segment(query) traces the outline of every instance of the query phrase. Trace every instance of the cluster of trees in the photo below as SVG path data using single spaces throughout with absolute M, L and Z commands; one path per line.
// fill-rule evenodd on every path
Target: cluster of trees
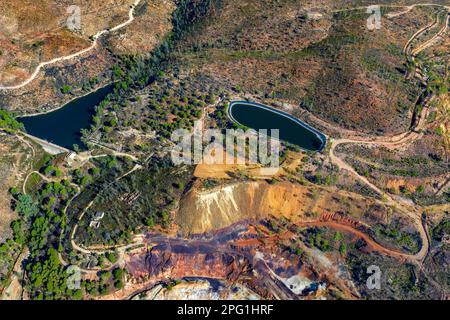
M 13 238 L 7 240 L 0 244 L 0 291 L 4 288 L 9 284 L 10 277 L 9 276 L 13 269 L 15 261 L 17 257 L 20 253 L 22 249 L 23 245 L 25 241 L 25 237 L 23 227 L 21 220 L 17 220 L 12 222 L 11 227 L 13 231 Z
M 107 254 L 105 255 L 108 260 L 112 263 L 113 263 L 117 262 L 118 258 L 118 257 L 117 253 L 113 252 L 107 252 L 109 253 L 105 253 Z
M 68 85 L 64 85 L 61 89 L 61 91 L 63 94 L 67 94 L 71 92 L 72 91 L 72 87 Z
M 40 250 L 34 250 L 31 255 L 26 265 L 26 270 L 29 276 L 30 283 L 28 288 L 31 292 L 31 297 L 38 300 L 47 299 L 55 300 L 56 299 L 79 299 L 83 296 L 79 289 L 69 289 L 68 286 L 70 274 L 69 274 L 64 266 L 60 263 L 57 250 L 55 248 L 43 246 Z M 47 226 L 47 221 L 44 219 L 38 219 L 33 225 L 32 232 L 36 232 L 40 231 L 42 238 L 38 236 L 33 240 L 37 241 L 45 239 L 45 226 Z
M 34 201 L 30 195 L 23 194 L 18 191 L 18 189 L 14 187 L 15 188 L 11 188 L 10 193 L 12 194 L 14 201 L 14 207 L 16 211 L 17 212 L 23 217 L 27 219 L 32 216 L 34 215 L 38 212 L 38 208 L 37 205 Z
M 22 250 L 23 247 L 27 240 L 27 230 L 23 219 L 18 219 L 11 222 L 12 239 L 7 239 L 2 243 L 0 245 L 0 290 L 8 285 L 10 278 L 10 274 L 13 269 L 15 261 Z M 16 188 L 11 188 L 10 191 L 14 198 L 16 211 L 23 217 L 29 216 L 37 212 L 37 207 L 30 197 L 19 193 Z
M 124 269 L 120 268 L 116 268 L 111 271 L 103 271 L 99 272 L 99 280 L 83 280 L 81 284 L 82 289 L 88 294 L 92 296 L 104 295 L 109 293 L 116 289 L 122 289 L 124 286 L 124 279 L 125 273 Z
M 27 276 L 26 288 L 32 299 L 79 299 L 83 297 L 83 291 L 79 289 L 72 289 L 68 286 L 70 274 L 65 266 L 60 263 L 59 255 L 64 249 L 62 245 L 68 228 L 69 219 L 64 209 L 68 202 L 76 193 L 76 187 L 72 186 L 68 178 L 57 181 L 42 183 L 33 194 L 21 194 L 17 188 L 11 188 L 10 192 L 13 198 L 13 206 L 21 218 L 13 222 L 11 226 L 14 233 L 14 238 L 8 241 L 8 248 L 14 245 L 20 249 L 25 243 L 31 253 L 24 263 Z M 49 168 L 51 159 L 47 158 L 40 162 L 41 168 Z M 96 175 L 100 172 L 96 166 L 85 171 L 92 175 Z M 105 162 L 105 168 L 109 162 L 115 162 L 114 158 L 101 159 Z M 118 258 L 111 254 L 107 257 L 112 261 Z M 4 253 L 11 250 L 2 245 Z M 52 172 L 53 168 L 46 173 Z
M 64 250 L 63 244 L 68 232 L 69 219 L 64 209 L 76 192 L 76 187 L 71 185 L 69 178 L 58 181 L 42 182 L 36 186 L 36 190 L 29 194 L 22 194 L 16 187 L 9 189 L 13 199 L 13 208 L 18 213 L 20 218 L 12 223 L 13 237 L 0 245 L 0 281 L 2 287 L 6 286 L 15 260 L 26 244 L 30 252 L 24 263 L 24 268 L 27 275 L 25 288 L 32 299 L 82 299 L 85 292 L 89 292 L 89 283 L 79 289 L 73 289 L 69 287 L 71 273 L 68 273 L 67 267 L 62 264 L 59 256 Z M 83 171 L 88 177 L 93 178 L 100 174 L 102 169 L 109 172 L 118 165 L 117 160 L 113 156 L 100 158 L 95 160 L 95 166 Z M 110 272 L 109 285 L 96 284 L 96 292 L 106 293 L 115 288 L 122 288 L 124 283 L 124 271 L 120 269 Z M 45 173 L 50 174 L 56 169 L 51 163 L 51 158 L 47 157 L 34 166 L 40 167 Z M 113 264 L 119 259 L 116 252 L 110 252 L 103 257 Z M 80 170 L 73 173 L 78 175 L 77 179 L 82 179 Z M 72 251 L 69 256 L 72 258 L 76 257 Z
M 330 247 L 329 240 L 325 239 L 322 238 L 322 236 L 321 232 L 317 231 L 318 232 L 311 233 L 308 240 L 309 242 L 310 247 L 316 247 L 320 249 L 321 251 L 325 251 L 325 252 L 330 250 Z
M 321 172 L 318 172 L 317 174 L 310 179 L 310 181 L 317 184 L 331 186 L 331 185 L 335 185 L 338 179 L 338 175 L 336 174 L 328 174 L 324 176 L 323 176 Z
M 406 232 L 402 232 L 398 227 L 396 222 L 392 222 L 393 226 L 388 226 L 380 225 L 376 226 L 375 231 L 376 236 L 381 237 L 386 237 L 394 241 L 394 243 L 398 246 L 411 252 L 417 252 L 419 248 L 419 244 L 417 241 L 414 236 Z
M 19 130 L 24 130 L 24 128 L 23 124 L 14 119 L 6 110 L 0 109 L 0 129 L 2 129 L 10 133 L 14 133 L 18 131 Z
M 65 180 L 46 183 L 44 184 L 38 193 L 39 198 L 42 199 L 42 203 L 48 208 L 58 203 L 58 200 L 62 201 L 66 201 L 70 196 L 76 193 L 75 188 L 71 187 L 68 179 L 63 179 Z
M 199 22 L 214 6 L 216 2 L 209 0 L 197 1 L 196 2 L 184 0 L 178 3 L 172 18 L 173 30 L 149 56 L 145 56 L 124 55 L 118 56 L 118 63 L 112 69 L 112 78 L 114 82 L 113 93 L 109 95 L 97 110 L 96 114 L 93 118 L 93 125 L 90 130 L 83 131 L 83 137 L 85 138 L 101 125 L 106 133 L 111 132 L 115 126 L 101 124 L 104 114 L 106 106 L 126 106 L 127 99 L 133 95 L 133 89 L 142 89 L 147 85 L 165 76 L 163 70 L 170 66 L 173 60 L 171 54 L 178 40 L 187 32 L 195 28 Z M 173 110 L 169 109 L 169 112 L 173 111 L 177 112 L 176 119 L 169 122 L 165 121 L 160 121 L 166 118 L 168 114 L 164 111 L 154 114 L 153 119 L 147 124 L 150 128 L 160 130 L 163 136 L 169 136 L 170 132 L 178 128 L 192 126 L 194 118 L 200 117 L 201 111 L 191 103 L 189 107 L 184 106 L 178 106 Z M 211 96 L 207 96 L 205 102 L 213 101 Z M 161 122 L 166 123 L 161 126 Z
M 445 74 L 440 74 L 437 70 L 441 70 L 445 69 L 445 65 L 441 65 L 437 63 L 432 63 L 428 62 L 429 66 L 424 70 L 428 78 L 428 84 L 427 89 L 428 93 L 432 94 L 443 95 L 447 95 L 450 85 L 450 81 L 445 76 Z
M 307 242 L 310 248 L 315 247 L 325 252 L 329 251 L 333 249 L 338 250 L 342 256 L 346 256 L 348 249 L 346 242 L 342 233 L 338 231 L 334 233 L 334 236 L 328 235 L 328 233 L 316 228 L 312 228 L 307 230 Z
M 61 176 L 61 170 L 58 168 L 52 165 L 49 165 L 44 168 L 43 169 L 43 173 L 47 176 L 53 176 L 57 177 Z
M 95 189 L 96 195 L 94 203 L 90 210 L 108 212 L 102 220 L 99 229 L 89 228 L 87 222 L 80 225 L 77 232 L 77 241 L 85 245 L 89 245 L 102 243 L 107 245 L 127 242 L 135 232 L 142 232 L 138 229 L 145 225 L 151 228 L 157 226 L 165 228 L 169 227 L 172 221 L 170 212 L 176 207 L 186 184 L 191 176 L 193 167 L 189 167 L 184 170 L 173 166 L 170 155 L 162 159 L 155 156 L 149 161 L 145 170 L 139 170 L 117 181 L 109 180 L 97 180 L 88 187 L 87 193 Z M 83 206 L 75 200 L 74 206 Z M 85 198 L 84 192 L 77 199 Z
M 218 127 L 222 129 L 232 128 L 236 127 L 235 123 L 234 123 L 229 119 L 228 114 L 228 103 L 226 103 L 226 104 L 218 106 L 213 114 L 213 116 L 215 120 Z
M 98 77 L 91 78 L 88 82 L 83 84 L 82 89 L 83 91 L 87 91 L 88 92 L 92 90 L 100 81 Z
M 435 241 L 441 242 L 446 236 L 450 235 L 450 219 L 448 218 L 444 218 L 439 224 L 432 229 L 430 233 L 431 233 L 430 237 Z
M 151 116 L 145 119 L 145 123 L 148 129 L 153 130 L 157 132 L 164 137 L 169 138 L 173 131 L 180 128 L 192 128 L 195 120 L 200 118 L 203 112 L 203 108 L 206 104 L 205 100 L 202 100 L 202 96 L 191 95 L 182 97 L 173 92 L 169 95 L 164 92 L 154 92 L 151 100 L 148 106 Z
M 44 183 L 34 196 L 20 193 L 17 188 L 12 188 L 10 192 L 13 198 L 14 208 L 21 218 L 11 224 L 14 236 L 13 240 L 9 240 L 0 247 L 0 251 L 6 251 L 10 254 L 10 249 L 6 250 L 6 246 L 10 247 L 14 245 L 20 253 L 25 243 L 31 253 L 25 262 L 25 268 L 29 281 L 25 287 L 29 292 L 32 299 L 52 299 L 79 298 L 82 293 L 76 290 L 72 290 L 67 287 L 68 274 L 65 267 L 60 263 L 58 254 L 61 232 L 67 225 L 67 216 L 60 209 L 74 191 L 67 180 L 59 182 Z
M 100 167 L 97 166 L 90 168 L 87 170 L 80 169 L 80 168 L 73 170 L 72 174 L 73 180 L 75 183 L 81 186 L 86 186 L 90 183 L 94 181 L 95 179 L 101 175 L 102 171 L 110 170 L 117 166 L 117 160 L 112 156 L 110 157 L 105 157 L 98 161 Z
M 343 236 L 341 232 L 337 231 L 334 236 L 334 239 L 333 237 L 335 247 L 338 247 L 338 249 L 340 253 L 342 256 L 346 256 L 347 252 L 347 245 L 344 241 Z
M 150 228 L 151 228 L 158 224 L 162 226 L 164 228 L 169 228 L 171 222 L 171 218 L 170 214 L 167 210 L 157 211 L 156 213 L 151 215 L 145 219 L 145 225 Z
M 114 286 L 118 289 L 122 289 L 124 286 L 124 270 L 121 268 L 118 268 L 114 269 L 112 274 L 113 276 Z
M 61 197 L 60 194 L 67 184 L 67 180 L 45 184 L 39 192 L 38 201 L 39 210 L 34 215 L 23 221 L 29 225 L 27 235 L 27 245 L 30 250 L 30 255 L 25 264 L 25 269 L 28 274 L 29 283 L 26 285 L 32 299 L 82 299 L 85 293 L 92 295 L 105 294 L 111 292 L 114 288 L 119 289 L 124 287 L 124 270 L 117 268 L 112 271 L 100 272 L 100 281 L 82 281 L 81 289 L 73 289 L 68 286 L 71 276 L 66 267 L 62 265 L 59 259 L 59 253 L 63 251 L 61 241 L 64 236 L 63 230 L 67 229 L 68 223 L 68 217 L 61 209 L 66 202 L 67 197 Z M 113 264 L 119 259 L 116 253 L 111 252 L 104 256 Z M 50 197 L 56 199 L 51 208 L 47 204 Z M 14 230 L 23 230 L 21 223 L 14 226 Z

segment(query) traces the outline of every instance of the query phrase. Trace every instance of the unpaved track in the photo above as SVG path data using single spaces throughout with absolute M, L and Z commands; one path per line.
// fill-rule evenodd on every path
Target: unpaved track
M 359 175 L 353 168 L 337 156 L 335 155 L 335 151 L 336 147 L 342 144 L 356 144 L 377 145 L 391 147 L 396 148 L 412 142 L 422 136 L 422 134 L 410 131 L 408 134 L 401 134 L 395 137 L 390 138 L 390 140 L 373 140 L 351 139 L 341 139 L 333 140 L 331 145 L 330 152 L 330 158 L 333 163 L 357 176 L 358 179 L 363 182 L 369 186 L 375 191 L 381 195 L 384 195 L 384 191 L 380 189 L 363 176 Z
M 330 158 L 333 163 L 337 164 L 339 168 L 347 170 L 357 178 L 381 195 L 386 199 L 386 204 L 394 207 L 406 215 L 413 219 L 422 240 L 422 246 L 419 252 L 414 255 L 407 254 L 386 248 L 376 242 L 367 235 L 360 231 L 349 226 L 335 222 L 310 222 L 305 224 L 320 226 L 327 226 L 344 231 L 352 233 L 365 240 L 372 249 L 381 253 L 401 259 L 419 263 L 426 257 L 429 247 L 428 235 L 421 221 L 421 214 L 418 208 L 413 207 L 408 203 L 404 203 L 399 199 L 394 199 L 372 183 L 366 178 L 360 175 L 349 165 L 344 161 L 335 155 L 335 150 L 338 145 L 349 143 L 378 145 L 382 145 L 392 147 L 398 147 L 414 141 L 423 134 L 417 133 L 424 126 L 425 122 L 421 120 L 426 117 L 426 111 L 424 107 L 415 131 L 409 131 L 391 138 L 374 138 L 373 140 L 343 139 L 333 140 L 330 150 Z M 409 48 L 414 39 L 427 30 L 437 25 L 439 21 L 439 14 L 433 23 L 421 29 L 413 35 L 405 47 L 405 51 Z M 77 225 L 76 225 L 71 235 L 71 242 L 74 249 L 84 253 L 103 252 L 103 251 L 85 249 L 77 245 L 73 239 L 76 231 Z M 435 5 L 433 4 L 418 4 L 411 7 L 411 9 L 417 6 L 424 5 Z M 439 31 L 440 35 L 448 29 L 443 30 Z
M 95 145 L 99 147 L 107 150 L 111 152 L 112 152 L 113 155 L 119 157 L 128 157 L 134 161 L 136 162 L 140 160 L 135 156 L 131 154 L 127 153 L 120 152 L 113 149 L 109 147 L 94 141 L 90 140 L 89 139 L 88 143 Z M 81 156 L 80 154 L 79 157 Z M 103 156 L 102 154 L 101 156 Z M 92 156 L 91 157 L 92 159 Z
M 367 179 L 359 174 L 349 165 L 334 154 L 335 150 L 338 145 L 347 143 L 366 144 L 381 145 L 393 147 L 397 147 L 413 141 L 422 135 L 411 131 L 386 140 L 379 140 L 375 139 L 371 140 L 343 139 L 334 140 L 331 145 L 330 154 L 331 161 L 336 164 L 342 169 L 347 170 L 360 180 L 387 199 L 387 203 L 395 207 L 412 218 L 417 225 L 422 241 L 422 246 L 420 251 L 414 255 L 407 254 L 386 248 L 376 242 L 367 235 L 356 229 L 346 225 L 335 222 L 305 222 L 300 225 L 322 226 L 328 227 L 352 233 L 365 240 L 368 245 L 374 250 L 387 255 L 395 257 L 401 260 L 407 260 L 420 263 L 426 256 L 428 252 L 429 246 L 428 236 L 425 229 L 422 224 L 419 211 L 408 204 L 400 203 L 398 199 L 395 200 L 373 184 Z M 71 234 L 71 243 L 74 249 L 87 254 L 96 253 L 102 253 L 115 248 L 130 248 L 138 243 L 134 243 L 124 246 L 116 246 L 105 248 L 98 250 L 82 248 L 75 243 L 74 238 L 78 225 L 76 224 Z M 407 8 L 407 10 L 388 16 L 391 18 L 407 13 L 415 7 L 420 6 L 436 6 L 450 8 L 441 5 L 424 3 L 410 6 L 394 5 L 383 5 L 381 6 L 392 7 Z M 410 38 L 404 48 L 406 53 L 414 39 L 438 24 L 439 18 L 437 17 L 433 23 L 422 28 Z M 440 32 L 427 42 L 431 45 L 438 36 L 440 36 L 448 30 L 448 24 L 449 18 L 447 15 L 446 26 Z M 131 22 L 133 17 L 133 8 L 130 13 L 131 20 L 110 30 L 112 31 L 116 30 Z M 78 220 L 80 220 L 92 203 L 85 208 Z M 349 9 L 334 11 L 335 12 L 350 10 L 363 9 L 367 7 Z M 429 46 L 421 45 L 420 51 Z M 96 272 L 97 270 L 90 270 L 90 272 Z M 23 87 L 26 83 L 19 86 Z M 137 0 L 136 4 L 141 2 Z M 97 37 L 103 33 L 102 31 Z
M 336 222 L 330 221 L 320 221 L 316 222 L 304 222 L 296 224 L 300 226 L 311 227 L 329 227 L 329 228 L 353 234 L 360 238 L 364 240 L 371 249 L 378 252 L 388 256 L 394 257 L 398 259 L 403 261 L 408 260 L 416 260 L 416 255 L 412 255 L 401 252 L 384 247 L 375 241 L 370 237 L 366 234 L 350 226 Z
M 48 65 L 50 65 L 62 61 L 70 60 L 74 58 L 78 57 L 92 50 L 97 46 L 98 42 L 98 38 L 104 34 L 116 31 L 126 26 L 134 21 L 134 11 L 136 7 L 142 0 L 136 0 L 129 10 L 129 19 L 121 24 L 118 25 L 110 29 L 102 30 L 93 36 L 93 41 L 91 46 L 73 54 L 61 57 L 55 58 L 51 60 L 46 62 L 40 63 L 32 74 L 28 79 L 21 83 L 17 85 L 9 86 L 0 86 L 0 90 L 12 90 L 19 89 L 24 87 L 33 81 L 38 75 L 41 69 Z
M 422 111 L 415 127 L 404 133 L 390 138 L 378 138 L 370 140 L 356 139 L 339 139 L 332 141 L 330 149 L 330 160 L 340 168 L 348 171 L 354 176 L 386 199 L 386 204 L 393 206 L 404 214 L 413 219 L 422 240 L 422 246 L 420 251 L 414 255 L 408 255 L 384 248 L 356 229 L 350 231 L 362 238 L 367 242 L 371 241 L 370 245 L 377 251 L 418 263 L 419 265 L 425 258 L 429 250 L 430 243 L 427 231 L 422 221 L 421 212 L 421 208 L 413 206 L 399 198 L 394 199 L 389 195 L 372 183 L 365 177 L 359 174 L 349 165 L 335 154 L 336 147 L 342 144 L 360 144 L 386 146 L 392 148 L 397 148 L 413 142 L 422 136 L 421 131 L 425 127 L 427 111 L 427 106 Z M 415 50 L 409 50 L 414 40 L 426 31 L 438 25 L 440 13 L 438 13 L 434 22 L 422 28 L 413 35 L 405 45 L 404 50 L 407 55 L 412 57 L 412 62 L 415 58 L 413 57 L 433 44 L 437 38 L 443 36 L 448 30 L 448 25 L 450 17 L 448 12 L 444 26 L 431 39 L 420 45 Z M 326 223 L 336 228 L 352 228 L 347 226 L 330 222 Z M 439 6 L 450 10 L 450 7 Z
M 386 15 L 389 18 L 394 18 L 405 14 L 409 12 L 416 7 L 425 6 L 432 6 L 444 8 L 450 10 L 450 6 L 447 6 L 435 3 L 418 3 L 420 4 L 415 4 L 408 6 L 402 5 L 404 6 L 398 5 L 399 6 L 393 5 L 382 5 L 380 6 L 389 7 L 404 7 L 407 9 L 402 11 L 394 13 L 390 13 Z
M 341 169 L 347 170 L 349 172 L 365 184 L 384 197 L 386 204 L 396 208 L 398 210 L 411 218 L 414 222 L 422 240 L 422 246 L 420 251 L 414 255 L 406 255 L 402 254 L 402 257 L 412 261 L 420 262 L 424 260 L 429 250 L 429 242 L 428 235 L 423 225 L 421 217 L 421 212 L 419 208 L 413 207 L 409 204 L 405 202 L 400 198 L 394 199 L 389 195 L 370 182 L 366 177 L 360 175 L 348 164 L 334 154 L 335 149 L 338 145 L 346 143 L 367 144 L 386 145 L 391 146 L 400 145 L 408 142 L 409 135 L 403 139 L 397 142 L 382 142 L 364 141 L 348 139 L 342 139 L 333 141 L 330 151 L 330 160 L 334 163 Z M 387 252 L 391 255 L 400 257 L 400 253 L 393 254 L 392 250 L 387 249 L 383 250 L 378 250 L 383 247 L 377 245 L 373 248 L 381 252 Z M 358 236 L 361 236 L 362 233 L 359 232 Z M 335 222 L 334 225 L 338 225 Z M 367 241 L 366 238 L 363 239 Z
M 141 236 L 134 237 L 137 240 L 130 244 L 126 245 L 122 245 L 104 246 L 98 249 L 87 249 L 80 246 L 75 242 L 74 238 L 78 228 L 79 223 L 83 218 L 88 209 L 93 205 L 94 201 L 93 199 L 84 209 L 76 221 L 74 226 L 70 235 L 70 241 L 72 246 L 74 250 L 87 254 L 98 253 L 104 253 L 111 250 L 116 249 L 128 249 L 140 244 L 142 241 Z M 143 166 L 139 164 L 135 164 L 135 166 L 129 171 L 114 180 L 116 182 L 134 172 L 143 168 Z M 129 156 L 131 155 L 125 154 L 123 156 Z M 79 191 L 77 195 L 81 192 Z
M 431 39 L 422 44 L 417 48 L 413 50 L 411 54 L 415 56 L 421 52 L 422 51 L 434 44 L 434 43 L 438 38 L 442 36 L 447 32 L 450 19 L 450 12 L 446 14 L 446 19 L 445 19 L 443 27 L 440 29 L 438 33 L 434 35 Z M 436 18 L 438 22 L 436 23 L 439 23 L 439 14 L 437 18 Z
M 335 13 L 336 13 L 348 11 L 361 10 L 368 9 L 369 7 L 376 6 L 384 7 L 389 8 L 406 8 L 406 10 L 400 11 L 400 12 L 387 14 L 387 17 L 390 18 L 396 17 L 405 14 L 409 12 L 416 7 L 427 6 L 436 7 L 440 7 L 445 8 L 450 10 L 450 6 L 447 6 L 435 3 L 421 3 L 410 5 L 411 6 L 405 5 L 400 5 L 402 4 L 397 5 L 378 3 L 374 3 L 374 4 L 363 6 L 333 10 L 330 12 Z
M 407 42 L 404 47 L 403 51 L 407 54 L 411 53 L 409 51 L 409 50 L 413 41 L 418 37 L 427 31 L 435 27 L 439 22 L 439 13 L 438 13 L 434 21 L 426 26 L 425 26 L 421 28 L 415 33 L 412 36 Z
M 109 29 L 102 30 L 100 31 L 92 37 L 93 39 L 91 46 L 73 54 L 61 57 L 55 58 L 49 61 L 40 63 L 32 74 L 28 79 L 21 83 L 17 85 L 8 86 L 4 86 L 0 85 L 0 90 L 12 90 L 19 89 L 24 87 L 33 81 L 38 75 L 42 68 L 49 65 L 62 61 L 70 60 L 74 58 L 78 57 L 92 50 L 97 46 L 98 42 L 98 38 L 104 34 L 116 31 L 128 25 L 133 22 L 135 18 L 134 13 L 135 9 L 139 4 L 143 0 L 136 0 L 129 10 L 129 19 L 121 24 L 118 25 L 108 30 Z M 446 6 L 438 4 L 428 3 L 422 3 L 409 6 L 400 5 L 378 4 L 383 7 L 400 8 L 406 8 L 406 10 L 396 13 L 386 15 L 389 18 L 397 17 L 410 11 L 414 8 L 420 6 L 436 6 L 446 8 L 450 11 L 450 6 Z M 365 6 L 363 7 L 359 7 L 335 10 L 331 11 L 333 13 L 356 10 L 366 9 L 370 6 Z

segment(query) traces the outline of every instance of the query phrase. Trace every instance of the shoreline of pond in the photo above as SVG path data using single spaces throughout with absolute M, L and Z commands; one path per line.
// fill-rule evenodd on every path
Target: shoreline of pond
M 321 145 L 314 150 L 311 150 L 301 146 L 301 145 L 295 143 L 294 144 L 305 150 L 319 152 L 323 150 L 326 144 L 327 140 L 326 135 L 314 128 L 308 124 L 293 116 L 288 113 L 265 105 L 255 102 L 235 100 L 230 102 L 227 111 L 228 117 L 234 122 L 239 125 L 245 126 L 255 130 L 255 128 L 248 126 L 240 121 L 238 121 L 233 113 L 233 107 L 240 105 L 244 105 L 262 109 L 266 111 L 271 112 L 287 119 L 293 122 L 298 125 L 303 129 L 314 135 L 317 139 L 321 141 Z M 292 143 L 292 142 L 280 138 L 280 140 L 286 141 Z M 269 127 L 265 129 L 275 129 Z

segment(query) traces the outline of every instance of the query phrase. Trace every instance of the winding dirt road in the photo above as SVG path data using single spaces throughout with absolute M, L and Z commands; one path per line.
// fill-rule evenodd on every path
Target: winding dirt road
M 113 32 L 118 30 L 128 25 L 133 22 L 135 17 L 134 13 L 136 6 L 143 0 L 136 0 L 129 10 L 129 19 L 126 21 L 110 29 L 102 30 L 98 32 L 92 36 L 93 41 L 91 46 L 73 54 L 61 57 L 55 58 L 49 61 L 40 63 L 32 74 L 28 79 L 21 83 L 17 85 L 8 86 L 4 86 L 0 85 L 0 90 L 12 90 L 19 89 L 24 87 L 33 81 L 38 75 L 42 68 L 49 65 L 62 61 L 69 60 L 80 56 L 92 50 L 97 46 L 99 37 L 104 34 Z
M 386 248 L 375 241 L 370 237 L 366 234 L 350 226 L 343 224 L 335 222 L 329 221 L 320 221 L 318 222 L 307 222 L 299 223 L 296 225 L 307 227 L 326 227 L 344 232 L 353 234 L 359 238 L 363 239 L 371 249 L 378 252 L 388 256 L 394 257 L 398 259 L 403 261 L 408 260 L 415 260 L 417 259 L 416 255 L 412 255 L 408 254 L 398 251 Z
M 423 109 L 419 120 L 419 124 L 414 131 L 409 131 L 394 137 L 388 138 L 375 138 L 371 140 L 353 139 L 341 139 L 333 140 L 330 149 L 330 160 L 340 168 L 346 170 L 386 199 L 385 203 L 391 205 L 412 218 L 416 225 L 422 240 L 422 246 L 419 252 L 413 255 L 400 252 L 386 248 L 376 242 L 364 233 L 350 226 L 334 222 L 306 222 L 301 225 L 325 226 L 351 233 L 365 240 L 370 247 L 378 252 L 404 260 L 421 263 L 427 255 L 429 248 L 429 241 L 427 232 L 422 222 L 420 209 L 398 199 L 394 199 L 363 176 L 359 175 L 352 167 L 343 160 L 336 156 L 335 151 L 338 146 L 342 144 L 359 144 L 376 145 L 392 147 L 398 147 L 414 141 L 422 135 L 418 133 L 425 123 L 423 120 L 426 116 L 426 108 Z M 6 87 L 0 85 L 0 90 L 10 90 L 22 88 L 35 79 L 41 69 L 47 65 L 61 61 L 71 59 L 83 54 L 93 49 L 97 44 L 97 39 L 106 32 L 112 32 L 124 27 L 134 20 L 134 10 L 141 0 L 137 0 L 130 10 L 129 15 L 129 20 L 109 30 L 105 30 L 101 31 L 94 36 L 92 46 L 79 52 L 69 56 L 54 59 L 48 62 L 41 63 L 30 78 L 24 82 L 16 86 Z M 413 50 L 410 48 L 414 40 L 425 32 L 435 27 L 439 22 L 439 14 L 434 22 L 422 28 L 413 35 L 408 41 L 404 49 L 407 54 L 415 55 L 432 45 L 437 38 L 448 31 L 449 16 L 447 15 L 445 26 L 432 38 Z M 94 253 L 101 253 L 116 248 L 126 249 L 138 245 L 139 241 L 128 245 L 111 247 L 98 250 L 83 248 L 76 244 L 73 238 L 77 230 L 78 224 L 76 223 L 70 235 L 73 248 L 77 251 L 89 254 Z M 385 5 L 388 7 L 399 7 L 406 8 L 406 10 L 388 15 L 389 18 L 393 18 L 411 11 L 414 7 L 421 6 L 438 6 L 446 8 L 450 10 L 450 7 L 446 7 L 438 4 L 416 4 L 411 6 L 393 6 Z M 92 204 L 92 201 L 85 209 L 78 219 L 81 220 L 86 212 Z M 138 160 L 127 154 L 121 154 L 116 152 L 116 156 L 122 155 L 130 157 L 134 160 Z M 140 169 L 138 164 L 128 174 L 135 170 Z M 85 272 L 96 272 L 99 270 L 82 270 Z
M 385 192 L 372 183 L 365 177 L 357 173 L 355 169 L 338 157 L 335 153 L 337 146 L 344 144 L 357 144 L 376 145 L 396 148 L 411 143 L 421 137 L 423 133 L 420 133 L 426 124 L 427 106 L 425 106 L 422 111 L 417 121 L 415 126 L 408 131 L 399 135 L 389 138 L 376 138 L 371 140 L 355 139 L 341 139 L 333 140 L 329 152 L 331 162 L 335 164 L 341 169 L 348 171 L 359 180 L 386 199 L 386 203 L 396 208 L 403 213 L 413 219 L 422 240 L 422 246 L 420 251 L 414 255 L 410 255 L 387 249 L 378 244 L 363 233 L 357 230 L 347 226 L 330 222 L 326 223 L 335 228 L 347 229 L 365 240 L 376 250 L 383 253 L 416 262 L 420 265 L 427 255 L 429 250 L 430 242 L 426 228 L 423 223 L 420 208 L 413 206 L 405 200 L 401 198 L 393 198 Z M 422 28 L 418 31 L 409 39 L 404 48 L 405 53 L 409 56 L 416 65 L 416 69 L 421 67 L 415 62 L 414 56 L 421 52 L 430 46 L 440 37 L 448 31 L 448 26 L 450 17 L 450 13 L 447 13 L 444 26 L 431 39 L 420 45 L 415 49 L 411 49 L 412 42 L 425 32 L 435 27 L 439 24 L 439 19 L 440 13 L 438 13 L 434 22 Z M 450 7 L 439 6 L 450 10 Z M 408 11 L 412 9 L 412 5 Z
M 450 19 L 450 12 L 446 13 L 446 18 L 443 27 L 439 30 L 437 34 L 436 34 L 430 39 L 416 48 L 411 52 L 412 56 L 415 56 L 421 52 L 435 43 L 439 37 L 441 37 L 447 32 Z M 438 25 L 439 22 L 439 13 L 436 19 Z
M 435 3 L 421 3 L 410 5 L 411 6 L 401 4 L 395 5 L 391 4 L 376 3 L 366 6 L 361 6 L 357 7 L 340 9 L 330 11 L 333 13 L 336 13 L 348 11 L 362 10 L 367 9 L 370 7 L 377 6 L 389 8 L 406 8 L 406 10 L 403 10 L 399 12 L 394 13 L 390 13 L 386 15 L 388 18 L 392 18 L 400 16 L 409 12 L 416 7 L 427 6 L 434 7 L 432 6 L 445 8 L 450 10 L 450 6 L 446 6 L 441 4 Z

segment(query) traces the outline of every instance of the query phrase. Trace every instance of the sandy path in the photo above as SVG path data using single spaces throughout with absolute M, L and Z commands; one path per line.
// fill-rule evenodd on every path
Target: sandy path
M 82 55 L 90 51 L 96 47 L 98 43 L 98 38 L 104 34 L 116 31 L 126 26 L 134 21 L 134 11 L 136 7 L 142 0 L 136 0 L 129 10 L 129 19 L 126 21 L 110 29 L 102 30 L 97 33 L 92 37 L 93 39 L 91 46 L 73 54 L 66 56 L 55 58 L 49 61 L 41 63 L 37 66 L 35 70 L 29 78 L 23 82 L 17 85 L 9 86 L 0 86 L 0 90 L 13 90 L 22 88 L 32 82 L 38 75 L 42 68 L 55 63 L 72 59 Z
M 359 180 L 371 188 L 386 199 L 386 203 L 396 208 L 406 215 L 412 218 L 422 239 L 422 249 L 415 255 L 409 255 L 403 254 L 384 248 L 372 240 L 371 246 L 378 251 L 417 262 L 423 261 L 428 253 L 430 244 L 428 234 L 426 229 L 422 222 L 421 212 L 419 208 L 414 207 L 400 198 L 395 199 L 372 183 L 365 177 L 357 173 L 355 169 L 337 156 L 335 154 L 336 147 L 342 144 L 360 144 L 384 146 L 394 148 L 398 148 L 406 144 L 411 143 L 422 136 L 421 132 L 426 123 L 427 108 L 423 108 L 415 128 L 394 137 L 369 140 L 359 139 L 339 139 L 332 141 L 330 152 L 330 160 L 340 168 L 348 171 Z M 438 13 L 434 22 L 420 29 L 409 39 L 404 48 L 405 53 L 412 56 L 412 58 L 420 52 L 432 45 L 436 39 L 447 32 L 450 14 L 448 14 L 443 27 L 439 30 L 437 34 L 430 39 L 413 50 L 409 50 L 413 41 L 423 33 L 439 24 L 439 15 Z M 368 237 L 357 230 L 352 231 L 369 243 Z M 338 228 L 344 228 L 344 226 L 333 223 L 328 223 L 332 226 Z M 450 6 L 445 8 L 450 10 Z
M 364 240 L 371 249 L 378 252 L 388 256 L 394 257 L 398 259 L 403 261 L 408 260 L 415 260 L 417 259 L 416 255 L 412 255 L 389 249 L 383 246 L 376 242 L 370 237 L 366 234 L 352 227 L 347 225 L 329 221 L 310 222 L 296 223 L 300 226 L 311 227 L 328 227 L 332 229 L 337 230 L 344 232 L 353 234 L 358 237 Z

